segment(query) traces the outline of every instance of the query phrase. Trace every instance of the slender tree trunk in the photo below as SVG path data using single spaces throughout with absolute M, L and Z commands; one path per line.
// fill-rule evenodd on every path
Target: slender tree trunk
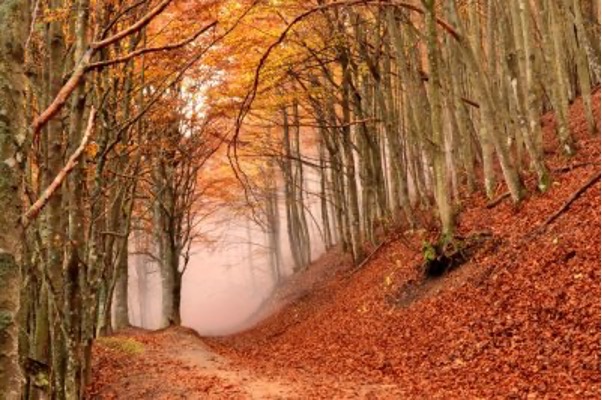
M 452 97 L 449 102 L 451 117 L 456 127 L 459 145 L 458 151 L 464 168 L 468 190 L 471 194 L 476 189 L 474 160 L 474 154 L 470 129 L 470 117 L 465 105 L 462 100 L 461 71 L 462 64 L 459 55 L 459 50 L 454 42 L 449 42 L 449 80 L 450 94 Z
M 436 31 L 435 0 L 429 0 L 424 2 L 427 8 L 426 18 L 427 34 L 428 61 L 430 73 L 429 83 L 431 98 L 431 118 L 433 150 L 434 154 L 435 180 L 436 201 L 438 206 L 442 229 L 442 234 L 446 237 L 453 235 L 453 218 L 448 191 L 447 178 L 447 164 L 445 154 L 445 148 L 443 130 L 442 113 L 443 109 L 440 88 L 441 81 L 440 79 L 438 45 Z
M 344 74 L 342 87 L 343 107 L 343 132 L 342 141 L 344 158 L 346 182 L 346 187 L 348 195 L 350 232 L 351 234 L 351 250 L 354 262 L 359 263 L 363 258 L 363 252 L 362 248 L 363 236 L 361 230 L 361 225 L 356 177 L 355 167 L 355 163 L 352 146 L 350 122 L 349 91 L 349 81 L 350 77 L 348 68 L 345 64 L 344 69 Z
M 330 193 L 326 190 L 329 185 L 326 164 L 327 161 L 326 156 L 326 151 L 324 142 L 326 133 L 324 128 L 320 129 L 319 149 L 320 195 L 320 201 L 322 225 L 324 233 L 325 247 L 327 250 L 332 247 L 333 243 L 330 224 L 329 211 L 329 197 Z
M 174 269 L 172 264 L 173 254 L 172 248 L 168 243 L 164 243 L 164 247 L 162 261 L 161 271 L 162 303 L 162 321 L 161 326 L 164 327 L 172 325 L 176 321 L 173 321 L 172 316 L 175 305 L 174 298 L 174 289 L 176 282 L 176 277 L 174 273 Z
M 86 366 L 82 364 L 86 347 L 90 346 L 94 335 L 93 330 L 93 321 L 88 312 L 94 308 L 93 296 L 87 291 L 88 281 L 88 272 L 81 261 L 86 259 L 85 254 L 85 237 L 82 237 L 82 232 L 86 232 L 84 221 L 85 162 L 81 159 L 68 178 L 68 200 L 69 228 L 68 233 L 69 241 L 67 267 L 65 282 L 65 298 L 63 306 L 63 312 L 66 318 L 65 324 L 68 336 L 66 345 L 65 397 L 70 398 L 81 397 L 83 388 L 82 381 Z M 81 82 L 73 92 L 70 108 L 69 141 L 69 154 L 73 153 L 81 141 L 83 134 L 83 125 L 86 103 L 85 82 Z M 89 10 L 89 0 L 78 0 L 76 6 L 75 43 L 73 57 L 74 65 L 80 61 L 87 49 L 88 20 Z
M 494 195 L 496 180 L 493 166 L 494 148 L 491 137 L 491 131 L 492 127 L 488 125 L 489 121 L 486 120 L 483 112 L 481 111 L 481 117 L 479 123 L 479 133 L 481 140 L 482 158 L 485 192 L 488 198 L 492 198 Z M 479 62 L 483 62 L 481 46 L 481 27 L 480 18 L 478 12 L 478 0 L 471 0 L 469 7 L 470 37 L 471 45 L 475 50 L 475 56 Z M 477 73 L 473 71 L 471 81 L 474 82 L 474 74 Z M 475 66 L 470 64 L 469 69 Z M 488 18 L 489 23 L 494 23 Z M 488 0 L 490 5 L 492 0 Z M 487 39 L 491 41 L 492 37 Z
M 35 305 L 34 306 L 35 316 L 33 354 L 35 359 L 48 365 L 50 365 L 50 359 L 49 348 L 50 340 L 49 309 L 49 303 L 47 283 L 41 282 L 39 294 Z M 47 398 L 50 387 L 39 388 L 35 394 L 30 398 L 41 399 Z
M 146 282 L 147 278 L 146 263 L 143 256 L 137 256 L 136 259 L 137 289 L 138 295 L 139 319 L 138 323 L 140 327 L 144 328 L 148 328 L 147 323 L 146 313 L 147 307 L 147 286 Z
M 298 197 L 297 192 L 299 189 L 296 184 L 295 173 L 297 168 L 293 168 L 293 157 L 295 156 L 291 144 L 289 119 L 287 108 L 283 106 L 282 110 L 284 159 L 281 164 L 284 181 L 284 187 L 287 221 L 287 230 L 290 248 L 294 264 L 294 272 L 300 271 L 304 265 L 301 246 L 300 227 L 300 222 L 298 216 L 298 209 L 297 205 Z
M 269 251 L 269 256 L 270 264 L 274 286 L 280 282 L 282 257 L 280 238 L 280 219 L 278 199 L 276 187 L 275 168 L 272 160 L 268 165 L 268 186 L 266 194 L 266 214 L 267 224 L 266 233 Z
M 577 33 L 577 39 L 570 29 L 567 35 L 570 47 L 574 49 L 577 68 L 579 90 L 582 98 L 584 112 L 586 119 L 589 133 L 593 135 L 597 132 L 598 128 L 594 116 L 592 106 L 591 92 L 590 69 L 599 75 L 600 74 L 599 59 L 593 56 L 593 51 L 591 47 L 585 31 L 580 2 L 577 0 L 573 0 L 571 9 L 571 0 L 564 0 L 565 11 L 565 15 L 573 15 L 574 26 Z M 573 24 L 568 24 L 571 29 Z
M 161 170 L 160 160 L 156 164 L 153 168 L 153 182 L 155 190 L 155 199 L 153 205 L 154 248 L 158 253 L 157 260 L 161 278 L 161 304 L 160 321 L 159 326 L 163 328 L 170 325 L 169 317 L 172 307 L 173 302 L 172 297 L 173 278 L 172 270 L 168 264 L 169 254 L 166 234 L 167 230 L 165 219 L 163 215 L 164 212 L 163 207 L 168 207 L 164 202 L 164 191 L 166 190 L 163 186 L 164 179 Z
M 124 243 L 125 249 L 122 249 L 119 254 L 119 258 L 117 264 L 117 277 L 114 295 L 114 328 L 117 330 L 122 329 L 129 326 L 128 303 L 128 261 L 127 240 L 126 238 Z
M 480 111 L 482 116 L 481 128 L 490 127 L 492 132 L 487 131 L 484 138 L 490 138 L 495 147 L 505 180 L 511 194 L 512 199 L 516 202 L 520 201 L 524 195 L 524 190 L 522 182 L 518 173 L 513 164 L 509 154 L 507 142 L 502 133 L 501 128 L 503 127 L 498 126 L 500 118 L 496 115 L 497 111 L 496 105 L 498 103 L 490 85 L 485 78 L 485 74 L 481 66 L 477 61 L 475 54 L 471 46 L 462 35 L 462 31 L 458 21 L 455 5 L 450 7 L 452 18 L 459 33 L 459 44 L 462 50 L 469 68 L 473 71 L 474 82 L 479 96 Z
M 557 133 L 563 152 L 568 155 L 574 154 L 574 145 L 568 124 L 568 105 L 567 88 L 565 84 L 564 68 L 563 64 L 565 59 L 563 50 L 561 48 L 561 27 L 558 20 L 556 0 L 542 0 L 541 4 L 538 4 L 538 10 L 534 14 L 537 20 L 539 29 L 547 31 L 549 34 L 543 35 L 543 54 L 546 66 L 551 70 L 547 84 L 550 95 L 551 102 L 555 112 Z
M 511 83 L 519 112 L 519 122 L 524 142 L 538 177 L 538 186 L 541 192 L 547 190 L 549 183 L 549 173 L 543 159 L 542 149 L 538 146 L 541 129 L 539 121 L 539 114 L 536 108 L 539 101 L 532 74 L 533 64 L 531 60 L 532 53 L 531 46 L 530 17 L 523 0 L 523 4 L 510 9 L 513 26 L 514 41 L 517 54 L 518 74 Z M 524 88 L 519 82 L 525 82 Z
M 62 307 L 64 288 L 63 261 L 64 248 L 66 241 L 66 219 L 64 215 L 64 202 L 61 190 L 57 190 L 47 204 L 45 221 L 48 229 L 47 258 L 48 275 L 54 291 L 47 306 L 50 311 L 50 317 L 51 363 L 52 392 L 60 397 L 64 395 L 65 347 L 66 339 L 62 333 L 64 324 L 57 312 L 57 307 Z M 62 86 L 62 76 L 65 63 L 64 44 L 61 21 L 54 21 L 49 24 L 48 35 L 48 46 L 49 50 L 48 59 L 48 100 L 52 101 Z M 60 112 L 49 121 L 46 131 L 47 135 L 45 139 L 48 144 L 47 165 L 44 171 L 43 179 L 45 183 L 50 183 L 63 167 L 64 144 L 63 139 L 64 135 L 62 117 Z M 50 4 L 51 10 L 58 10 L 63 6 L 61 1 L 53 0 Z
M 299 243 L 301 260 L 303 268 L 307 267 L 311 261 L 311 244 L 309 234 L 309 230 L 306 216 L 304 196 L 305 185 L 300 138 L 300 130 L 299 109 L 298 102 L 294 100 L 293 107 L 293 139 L 294 161 L 295 169 L 293 181 L 296 188 L 296 194 L 295 205 L 297 217 L 299 224 L 299 231 L 298 235 L 300 239 Z

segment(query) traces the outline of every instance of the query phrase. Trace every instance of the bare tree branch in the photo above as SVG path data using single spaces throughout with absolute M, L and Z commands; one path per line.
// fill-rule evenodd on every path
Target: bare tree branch
M 201 35 L 213 27 L 217 25 L 218 21 L 213 21 L 208 25 L 198 30 L 191 36 L 179 42 L 169 45 L 164 46 L 140 49 L 132 52 L 119 58 L 92 63 L 86 66 L 86 71 L 88 71 L 101 68 L 119 63 L 124 63 L 138 56 L 149 53 L 155 52 L 168 51 L 180 48 L 188 44 L 189 44 Z
M 108 38 L 92 43 L 90 46 L 91 49 L 98 50 L 116 42 L 140 30 L 146 26 L 170 4 L 173 0 L 164 0 L 142 18 L 131 26 L 123 30 Z
M 122 39 L 142 29 L 146 26 L 171 3 L 172 0 L 164 0 L 157 6 L 136 23 L 108 38 L 99 41 L 93 42 L 78 63 L 67 83 L 62 87 L 57 95 L 48 107 L 36 118 L 32 124 L 32 129 L 34 138 L 38 135 L 43 126 L 62 109 L 69 97 L 79 85 L 84 76 L 91 59 L 97 51 Z
M 79 146 L 70 157 L 64 167 L 57 175 L 51 183 L 45 190 L 40 197 L 28 210 L 21 218 L 22 224 L 25 228 L 31 223 L 47 203 L 53 194 L 62 184 L 71 170 L 77 165 L 78 159 L 83 152 L 93 132 L 96 110 L 92 108 L 89 115 L 87 127 L 85 133 Z
M 145 3 L 149 0 L 141 0 L 125 8 L 118 12 L 116 16 L 113 19 L 104 29 L 101 35 L 102 39 L 103 37 L 104 39 L 114 25 L 126 14 Z

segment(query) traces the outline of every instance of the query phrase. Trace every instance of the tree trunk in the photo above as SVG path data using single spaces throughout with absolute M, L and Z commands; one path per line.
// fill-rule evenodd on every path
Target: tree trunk
M 147 307 L 147 279 L 146 262 L 143 256 L 137 256 L 136 259 L 137 290 L 138 294 L 138 301 L 139 319 L 138 323 L 140 327 L 144 328 L 148 328 L 147 323 L 146 313 Z
M 0 398 L 11 400 L 20 400 L 23 378 L 20 370 L 18 348 L 19 329 L 17 318 L 20 303 L 21 275 L 18 260 L 22 240 L 19 219 L 21 212 L 21 175 L 23 170 L 19 153 L 26 138 L 25 97 L 24 51 L 23 46 L 26 34 L 28 2 L 19 0 L 3 1 L 0 7 L 0 90 L 0 208 L 0 225 L 4 228 L 0 232 L 0 312 Z
M 88 292 L 88 272 L 81 260 L 86 260 L 85 250 L 86 238 L 81 232 L 86 232 L 84 212 L 85 174 L 85 161 L 81 160 L 70 173 L 67 183 L 68 192 L 69 236 L 67 276 L 65 278 L 65 297 L 63 312 L 66 318 L 65 324 L 68 335 L 65 354 L 67 359 L 65 374 L 65 395 L 68 399 L 81 397 L 83 388 L 82 381 L 86 366 L 81 363 L 84 359 L 83 354 L 87 346 L 91 346 L 91 342 L 94 335 L 93 328 L 93 319 L 88 311 L 94 308 L 93 296 Z M 74 91 L 72 95 L 70 109 L 69 140 L 69 154 L 73 154 L 81 141 L 83 134 L 83 126 L 86 103 L 86 92 L 85 81 L 82 81 Z M 76 4 L 75 42 L 73 55 L 74 65 L 80 61 L 87 49 L 89 0 L 78 0 Z
M 429 80 L 431 104 L 431 115 L 432 137 L 434 157 L 436 202 L 438 206 L 442 229 L 442 234 L 446 237 L 453 235 L 453 219 L 452 210 L 450 204 L 447 181 L 447 164 L 445 154 L 445 149 L 442 118 L 442 101 L 440 89 L 438 42 L 437 44 L 435 7 L 434 0 L 430 0 L 426 2 L 427 8 L 426 15 L 428 59 L 430 76 Z
M 311 244 L 309 234 L 309 230 L 307 222 L 304 197 L 305 185 L 300 138 L 300 122 L 299 117 L 298 102 L 294 100 L 293 107 L 293 153 L 295 169 L 294 176 L 294 184 L 296 188 L 296 195 L 295 204 L 298 222 L 299 222 L 299 244 L 302 263 L 303 268 L 307 267 L 311 261 Z
M 539 114 L 537 107 L 539 103 L 538 92 L 533 79 L 533 68 L 534 64 L 531 59 L 532 55 L 530 24 L 530 17 L 526 8 L 525 0 L 519 0 L 523 3 L 516 7 L 511 7 L 511 17 L 513 21 L 513 30 L 518 62 L 518 75 L 512 83 L 519 111 L 519 118 L 524 141 L 532 163 L 538 177 L 538 186 L 541 192 L 547 190 L 549 183 L 549 173 L 543 161 L 543 151 L 539 145 L 541 133 L 541 126 L 539 122 Z M 523 81 L 525 85 L 518 84 Z
M 128 262 L 127 239 L 126 239 L 124 244 L 125 248 L 120 251 L 117 266 L 117 277 L 113 300 L 114 306 L 114 329 L 117 330 L 125 328 L 129 326 L 128 303 Z
M 344 184 L 348 193 L 347 202 L 349 210 L 349 217 L 351 242 L 351 251 L 354 263 L 359 264 L 364 258 L 362 246 L 363 238 L 361 227 L 358 193 L 356 178 L 355 159 L 353 153 L 350 122 L 351 119 L 350 100 L 351 73 L 346 56 L 344 54 L 342 63 L 343 71 L 343 82 L 341 86 L 342 92 L 343 123 L 342 134 L 342 145 L 344 157 L 345 173 L 346 180 Z
M 176 263 L 174 274 L 174 281 L 172 297 L 173 298 L 172 309 L 170 315 L 170 324 L 178 326 L 181 325 L 181 301 L 182 281 L 183 273 L 177 270 L 177 265 Z
M 58 396 L 64 396 L 64 353 L 65 339 L 61 333 L 64 323 L 56 313 L 56 306 L 61 307 L 63 302 L 63 289 L 64 285 L 63 266 L 64 246 L 66 242 L 66 219 L 64 215 L 64 202 L 61 190 L 57 190 L 54 195 L 50 198 L 46 207 L 47 245 L 46 263 L 51 284 L 54 289 L 54 294 L 51 294 L 47 306 L 50 312 L 49 337 L 51 341 L 52 389 Z M 48 34 L 48 100 L 52 101 L 62 86 L 62 76 L 65 62 L 64 41 L 61 21 L 54 21 L 49 24 Z M 45 140 L 47 144 L 47 158 L 43 176 L 44 184 L 49 184 L 63 167 L 64 138 L 62 115 L 59 113 L 48 121 Z M 50 3 L 51 9 L 56 10 L 62 6 L 62 2 L 55 0 Z
M 169 246 L 164 245 L 164 249 L 162 250 L 161 265 L 160 264 L 161 272 L 161 321 L 160 326 L 165 327 L 170 326 L 172 322 L 171 318 L 174 305 L 174 301 L 173 296 L 174 292 L 175 278 L 170 261 L 171 257 Z
M 488 198 L 492 198 L 494 195 L 496 180 L 493 167 L 494 148 L 491 137 L 491 132 L 492 127 L 488 126 L 488 122 L 481 111 L 481 117 L 479 123 L 479 134 L 481 139 L 482 159 L 485 191 Z M 471 47 L 475 49 L 475 56 L 479 62 L 483 62 L 481 46 L 481 24 L 479 19 L 478 4 L 478 0 L 473 0 L 469 7 L 470 37 Z M 474 74 L 477 73 L 473 71 L 471 82 L 471 86 L 477 86 L 474 83 Z M 469 68 L 475 67 L 470 64 Z M 452 12 L 456 11 L 449 8 Z
M 324 233 L 325 249 L 327 250 L 331 248 L 334 242 L 333 243 L 329 212 L 329 197 L 331 194 L 327 189 L 329 186 L 329 182 L 326 164 L 327 160 L 324 138 L 326 134 L 324 128 L 320 128 L 319 148 L 320 184 L 320 204 L 322 224 Z
M 586 35 L 584 25 L 580 2 L 578 0 L 574 0 L 572 10 L 570 0 L 564 0 L 565 8 L 565 14 L 573 15 L 574 25 L 577 35 L 577 40 L 571 31 L 568 34 L 570 44 L 574 49 L 577 67 L 578 79 L 579 87 L 582 98 L 584 111 L 588 127 L 589 133 L 593 135 L 597 132 L 598 128 L 594 116 L 592 107 L 591 90 L 590 69 L 599 76 L 600 75 L 599 58 L 595 56 L 592 48 Z
M 522 181 L 515 168 L 509 155 L 507 142 L 498 125 L 500 120 L 496 110 L 499 105 L 497 99 L 490 84 L 485 77 L 485 72 L 475 56 L 475 53 L 472 47 L 462 35 L 462 30 L 458 21 L 457 13 L 453 4 L 450 8 L 452 20 L 455 22 L 456 29 L 459 33 L 458 40 L 468 66 L 472 71 L 477 92 L 479 96 L 480 111 L 482 116 L 481 128 L 491 129 L 491 131 L 487 130 L 483 139 L 489 139 L 494 144 L 505 180 L 514 202 L 520 201 L 524 195 L 524 189 Z

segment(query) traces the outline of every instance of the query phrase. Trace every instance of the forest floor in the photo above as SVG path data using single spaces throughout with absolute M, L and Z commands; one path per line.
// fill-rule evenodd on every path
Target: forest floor
M 155 332 L 132 328 L 107 338 L 100 339 L 94 346 L 95 366 L 92 383 L 88 389 L 88 398 L 115 399 L 270 399 L 293 398 L 320 398 L 326 387 L 329 393 L 336 393 L 347 398 L 363 398 L 367 393 L 395 394 L 393 385 L 381 384 L 357 384 L 353 382 L 342 382 L 329 375 L 308 374 L 298 371 L 285 377 L 279 377 L 254 370 L 222 356 L 206 345 L 195 332 L 187 328 L 172 328 Z
M 486 232 L 466 263 L 438 279 L 425 281 L 420 270 L 422 241 L 433 234 L 425 231 L 397 233 L 359 270 L 355 270 L 335 251 L 326 254 L 305 272 L 286 282 L 255 318 L 266 317 L 255 328 L 230 337 L 202 339 L 182 327 L 152 333 L 134 329 L 97 341 L 94 347 L 93 381 L 89 388 L 89 398 L 188 398 L 192 399 L 337 398 L 395 399 L 400 398 L 528 398 L 600 398 L 600 138 L 587 135 L 580 99 L 571 106 L 571 127 L 579 145 L 578 154 L 570 159 L 558 154 L 553 116 L 543 118 L 545 151 L 554 178 L 549 192 L 537 195 L 534 178 L 526 178 L 531 196 L 515 207 L 507 197 L 494 206 L 478 195 L 465 198 L 458 220 L 458 234 L 468 238 Z M 595 118 L 600 119 L 600 91 L 594 97 Z M 498 196 L 506 190 L 500 184 Z

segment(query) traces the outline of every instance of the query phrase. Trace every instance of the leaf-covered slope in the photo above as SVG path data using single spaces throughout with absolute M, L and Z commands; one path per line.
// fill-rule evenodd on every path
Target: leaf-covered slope
M 252 330 L 235 336 L 211 341 L 213 347 L 245 364 L 275 375 L 338 375 L 342 380 L 393 384 L 390 388 L 414 398 L 518 397 L 522 398 L 559 397 L 600 398 L 600 180 L 590 186 L 551 223 L 544 226 L 544 222 L 593 176 L 600 171 L 600 138 L 588 136 L 580 101 L 571 106 L 571 126 L 580 148 L 576 156 L 568 159 L 560 154 L 549 158 L 549 166 L 553 173 L 553 184 L 547 193 L 530 197 L 516 207 L 507 198 L 491 209 L 481 195 L 470 198 L 459 216 L 458 234 L 466 236 L 473 232 L 488 231 L 494 235 L 466 264 L 427 287 L 402 307 L 395 300 L 419 280 L 421 234 L 406 235 L 406 240 L 395 240 L 383 247 L 366 266 L 351 276 L 345 266 L 332 267 L 328 280 L 295 278 L 307 286 L 302 295 Z M 553 130 L 553 117 L 547 115 L 543 121 L 546 152 L 559 154 Z M 311 267 L 308 275 L 319 276 L 332 265 L 332 254 Z M 600 92 L 594 96 L 594 107 L 599 121 Z M 527 185 L 534 189 L 535 180 L 527 178 Z M 324 387 L 325 397 L 333 390 Z

